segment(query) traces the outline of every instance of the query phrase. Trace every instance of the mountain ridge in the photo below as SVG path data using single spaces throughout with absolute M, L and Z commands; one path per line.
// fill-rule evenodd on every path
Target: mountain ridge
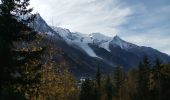
M 115 66 L 119 65 L 125 67 L 123 68 L 127 70 L 133 67 L 139 66 L 138 65 L 138 63 L 142 60 L 145 55 L 148 55 L 149 61 L 154 62 L 158 57 L 164 63 L 170 62 L 170 56 L 157 50 L 150 47 L 140 46 L 134 44 L 129 42 L 127 42 L 120 38 L 118 35 L 111 37 L 106 36 L 100 33 L 92 33 L 88 35 L 76 32 L 72 32 L 68 29 L 64 29 L 59 27 L 50 27 L 43 19 L 40 15 L 39 15 L 34 24 L 35 26 L 34 28 L 42 34 L 46 34 L 48 38 L 49 41 L 53 40 L 55 46 L 61 48 L 64 52 L 64 56 L 68 63 L 69 63 L 71 72 L 77 77 L 86 76 L 93 76 L 99 66 L 103 73 L 111 73 Z

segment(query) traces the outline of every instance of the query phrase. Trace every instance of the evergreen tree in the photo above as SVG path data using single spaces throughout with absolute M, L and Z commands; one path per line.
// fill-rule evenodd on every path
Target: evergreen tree
M 13 31 L 14 25 L 16 22 L 17 21 L 13 19 L 11 14 L 10 13 L 14 8 L 14 4 L 13 0 L 1 0 L 0 9 L 0 28 L 1 26 L 0 31 L 0 58 L 1 56 L 0 61 L 1 59 L 0 66 L 1 66 L 0 73 L 1 74 L 0 77 L 0 82 L 1 80 L 0 85 L 1 83 L 0 88 L 0 90 L 3 91 L 3 87 L 8 84 L 10 84 L 10 82 L 12 79 L 11 75 L 10 74 L 10 73 L 14 73 L 13 66 L 13 62 L 11 46 L 12 48 L 12 38 L 14 38 L 13 35 Z
M 93 84 L 91 80 L 88 78 L 85 80 L 85 83 L 84 81 L 81 87 L 80 96 L 80 100 L 94 100 L 93 88 Z
M 115 96 L 121 100 L 122 96 L 122 92 L 124 91 L 121 91 L 124 85 L 125 75 L 122 67 L 118 66 L 115 68 L 114 74 L 114 78 L 115 92 Z
M 159 96 L 158 94 L 159 98 L 159 99 L 164 100 L 168 100 L 169 99 L 170 89 L 170 84 L 169 86 L 170 82 L 170 63 L 162 65 L 161 69 L 160 70 L 160 74 L 159 78 L 161 78 L 157 81 L 160 83 L 160 87 L 159 85 L 158 87 L 159 91 L 158 89 Z
M 102 86 L 101 85 L 101 74 L 99 66 L 96 73 L 96 82 L 98 87 Z
M 109 75 L 108 74 L 105 85 L 106 96 L 106 100 L 112 100 L 113 98 L 114 92 L 114 88 Z
M 1 0 L 0 9 L 0 28 L 1 26 L 0 33 L 1 33 L 0 36 L 0 60 L 3 62 L 0 62 L 1 69 L 0 72 L 0 78 L 1 82 L 0 86 L 1 90 L 0 92 L 1 98 L 6 99 L 10 97 L 14 99 L 12 96 L 18 92 L 15 87 L 17 83 L 22 81 L 18 81 L 19 76 L 21 76 L 19 72 L 23 72 L 21 71 L 20 71 L 25 64 L 30 61 L 34 59 L 31 58 L 38 56 L 41 50 L 39 51 L 35 51 L 26 49 L 24 50 L 25 47 L 22 48 L 22 50 L 17 48 L 14 47 L 16 47 L 15 43 L 17 42 L 30 41 L 34 39 L 35 35 L 36 32 L 33 32 L 32 29 L 27 26 L 28 24 L 28 20 L 32 19 L 30 18 L 23 19 L 19 17 L 22 15 L 24 16 L 32 11 L 26 8 L 29 4 L 29 0 Z M 19 94 L 22 94 L 24 97 L 24 93 L 20 92 Z M 24 12 L 25 13 L 21 13 L 24 11 L 21 9 L 25 9 Z M 23 5 L 18 5 L 21 4 Z M 21 82 L 24 83 L 26 82 Z
M 95 84 L 95 88 L 94 86 L 95 91 L 94 94 L 95 100 L 100 100 L 101 98 L 101 74 L 99 66 L 96 73 Z
M 138 99 L 137 92 L 137 86 L 138 74 L 138 70 L 134 69 L 130 69 L 127 74 L 127 78 L 126 85 L 127 91 L 125 92 L 124 90 L 124 92 L 126 95 L 127 100 L 137 100 Z
M 42 61 L 42 57 L 41 57 L 45 50 L 43 47 L 42 49 L 39 43 L 38 45 L 38 40 L 33 40 L 35 41 L 31 41 L 31 43 L 27 42 L 25 44 L 23 41 L 20 43 L 24 43 L 24 45 L 23 47 L 21 44 L 19 44 L 20 48 L 18 47 L 17 46 L 18 50 L 16 50 L 16 58 L 23 58 L 21 59 L 17 59 L 17 74 L 16 79 L 15 90 L 24 95 L 27 99 L 31 99 L 36 93 L 39 87 L 40 83 L 40 79 L 42 75 L 41 70 L 42 66 L 44 62 Z M 18 45 L 18 42 L 17 43 Z
M 138 90 L 139 98 L 142 100 L 148 100 L 149 98 L 149 87 L 150 89 L 149 85 L 150 71 L 150 63 L 147 56 L 144 56 L 143 63 L 140 63 L 139 66 L 139 73 L 138 77 L 139 75 L 138 82 Z
M 161 100 L 160 96 L 161 98 L 161 89 L 160 85 L 161 79 L 160 80 L 161 71 L 160 73 L 162 66 L 161 61 L 158 59 L 156 59 L 155 64 L 152 69 L 152 71 L 150 81 L 151 85 L 150 86 L 151 90 L 151 94 L 152 98 L 154 98 L 156 100 Z

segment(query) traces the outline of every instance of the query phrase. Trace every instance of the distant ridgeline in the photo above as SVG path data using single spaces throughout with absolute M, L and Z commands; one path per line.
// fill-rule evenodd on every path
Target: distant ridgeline
M 127 42 L 123 40 L 118 36 L 110 37 L 108 37 L 100 33 L 93 33 L 89 35 L 79 33 L 71 32 L 67 29 L 65 29 L 58 27 L 50 27 L 43 19 L 40 15 L 41 14 L 36 14 L 36 18 L 34 21 L 34 29 L 42 34 L 46 34 L 47 40 L 52 41 L 53 41 L 54 45 L 57 47 L 62 49 L 64 53 L 64 57 L 69 64 L 71 72 L 77 77 L 79 78 L 82 76 L 93 76 L 99 66 L 103 74 L 104 73 L 109 73 L 113 71 L 115 66 L 121 66 L 126 70 L 133 68 L 136 68 L 139 64 L 140 61 L 142 61 L 144 56 L 147 55 L 150 62 L 151 62 L 152 65 L 158 57 L 163 63 L 165 63 L 170 62 L 170 56 L 166 54 L 152 48 L 148 47 L 140 46 Z

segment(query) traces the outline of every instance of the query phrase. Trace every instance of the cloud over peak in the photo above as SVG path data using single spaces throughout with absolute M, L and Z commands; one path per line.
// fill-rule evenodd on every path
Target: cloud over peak
M 122 37 L 126 37 L 124 39 L 139 45 L 150 46 L 166 53 L 170 54 L 170 44 L 169 46 L 170 38 L 170 10 L 169 12 L 170 6 L 170 0 L 153 0 L 155 1 L 149 0 L 31 0 L 31 4 L 34 8 L 34 12 L 39 12 L 43 18 L 47 21 L 48 24 L 61 27 L 71 29 L 69 30 L 83 33 L 88 34 L 95 32 L 99 32 L 111 36 L 118 34 Z
M 58 26 L 70 29 L 72 31 L 76 31 L 88 34 L 92 32 L 99 32 L 104 33 L 110 35 L 114 35 L 114 34 L 119 32 L 120 31 L 115 28 L 124 23 L 126 23 L 127 19 L 126 19 L 129 15 L 133 14 L 132 13 L 131 9 L 124 4 L 120 2 L 117 1 L 119 0 L 48 0 L 48 3 L 47 0 L 35 0 L 30 3 L 35 7 L 35 11 L 36 11 L 40 12 L 41 16 L 45 18 L 45 19 L 49 24 L 53 24 Z

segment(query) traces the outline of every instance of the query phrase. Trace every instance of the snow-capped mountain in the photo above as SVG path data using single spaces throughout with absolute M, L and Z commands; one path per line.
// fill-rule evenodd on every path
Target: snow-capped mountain
M 127 42 L 123 40 L 118 36 L 116 35 L 111 42 L 111 44 L 117 46 L 121 47 L 121 48 L 126 50 L 137 47 L 137 45 Z
M 103 73 L 107 73 L 112 71 L 115 66 L 120 65 L 124 67 L 126 69 L 128 69 L 132 67 L 136 67 L 141 60 L 143 59 L 144 55 L 148 55 L 149 60 L 154 63 L 155 59 L 159 58 L 163 63 L 170 62 L 170 56 L 166 54 L 152 48 L 143 46 L 138 46 L 132 43 L 127 42 L 123 40 L 118 36 L 109 37 L 104 35 L 101 33 L 93 33 L 89 34 L 89 35 L 76 32 L 72 32 L 68 29 L 66 29 L 59 27 L 53 27 L 55 26 L 50 27 L 43 19 L 39 14 L 38 14 L 34 22 L 34 29 L 42 33 L 47 35 L 47 41 L 49 41 L 53 40 L 55 47 L 61 48 L 64 52 L 64 57 L 69 64 L 70 65 L 70 69 L 74 75 L 78 77 L 82 76 L 93 75 L 97 69 L 97 67 L 101 67 L 100 68 Z
M 121 47 L 121 49 L 128 50 L 132 48 L 138 47 L 137 45 L 127 42 L 123 40 L 117 35 L 113 37 L 109 37 L 104 35 L 100 33 L 92 33 L 88 35 L 79 33 L 71 32 L 69 31 L 71 30 L 61 28 L 59 27 L 52 27 L 56 33 L 57 32 L 68 44 L 73 45 L 75 45 L 83 49 L 89 56 L 94 57 L 98 57 L 95 53 L 89 46 L 89 44 L 94 44 L 108 51 L 108 52 L 112 52 L 111 51 L 109 47 L 110 45 L 115 46 Z
M 83 49 L 88 55 L 94 57 L 98 57 L 94 52 L 89 46 L 88 44 L 93 44 L 97 45 L 102 48 L 110 52 L 111 51 L 109 47 L 109 45 L 119 46 L 123 49 L 129 50 L 128 49 L 133 47 L 136 46 L 136 45 L 129 43 L 123 40 L 118 36 L 117 35 L 114 37 L 109 37 L 104 35 L 100 33 L 92 33 L 88 35 L 76 32 L 72 32 L 68 29 L 65 29 L 60 27 L 48 26 L 48 24 L 44 21 L 40 15 L 41 14 L 37 14 L 34 23 L 34 28 L 38 31 L 42 33 L 43 33 L 57 37 L 61 37 L 66 43 L 70 45 L 74 45 L 79 47 Z
M 50 27 L 40 15 L 41 14 L 35 14 L 35 17 L 34 22 L 33 22 L 31 27 L 32 27 L 37 31 L 43 34 L 47 34 L 52 36 L 59 37 L 59 35 Z

